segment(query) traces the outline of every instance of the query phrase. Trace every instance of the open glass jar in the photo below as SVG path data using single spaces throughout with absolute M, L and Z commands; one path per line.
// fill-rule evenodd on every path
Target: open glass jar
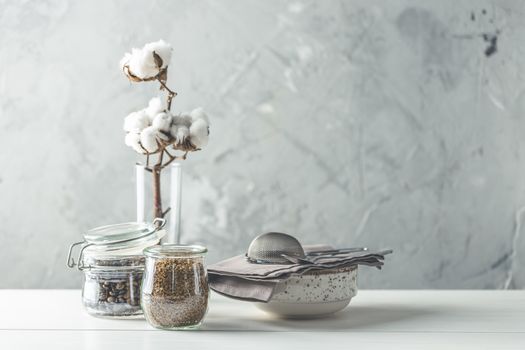
M 159 244 L 160 240 L 166 233 L 162 228 L 166 221 L 162 219 L 157 219 L 152 223 L 125 223 L 100 227 L 90 230 L 84 234 L 84 241 L 72 244 L 69 250 L 68 265 L 71 268 L 75 267 L 84 272 L 84 282 L 82 292 L 82 302 L 88 313 L 95 316 L 118 318 L 133 318 L 142 317 L 143 313 L 140 304 L 140 290 L 145 264 L 145 259 L 142 252 L 145 248 Z M 72 252 L 76 245 L 80 247 L 76 263 L 72 256 Z
M 196 328 L 200 325 L 207 311 L 209 290 L 206 271 L 204 263 L 204 256 L 207 251 L 205 247 L 194 245 L 163 245 L 147 248 L 143 251 L 146 258 L 146 269 L 143 281 L 141 303 L 147 321 L 154 327 L 171 330 Z

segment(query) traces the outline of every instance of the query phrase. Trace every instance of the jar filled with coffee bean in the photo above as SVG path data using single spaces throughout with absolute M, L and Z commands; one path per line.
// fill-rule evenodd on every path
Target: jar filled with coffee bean
M 83 271 L 85 277 L 82 292 L 82 298 L 83 304 L 88 313 L 95 316 L 117 318 L 135 318 L 144 317 L 140 304 L 140 291 L 145 265 L 145 258 L 142 252 L 145 248 L 159 244 L 166 231 L 161 230 L 165 223 L 164 219 L 157 219 L 152 223 L 128 223 L 105 226 L 93 229 L 84 234 L 84 241 L 73 244 L 70 248 L 68 259 L 68 267 L 76 267 Z M 72 252 L 75 246 L 81 246 L 76 261 L 72 257 Z
M 204 256 L 207 251 L 205 247 L 193 245 L 163 245 L 146 248 L 144 252 L 146 259 L 146 268 L 142 286 L 141 299 L 142 307 L 147 321 L 156 328 L 172 330 L 196 328 L 200 325 L 207 311 L 209 290 L 204 260 Z

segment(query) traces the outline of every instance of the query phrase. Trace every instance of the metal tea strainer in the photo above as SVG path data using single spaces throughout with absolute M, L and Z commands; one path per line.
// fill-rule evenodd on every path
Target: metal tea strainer
M 344 248 L 327 250 L 311 251 L 306 254 L 300 242 L 294 237 L 285 233 L 275 232 L 268 232 L 257 236 L 251 243 L 246 254 L 248 261 L 260 264 L 279 264 L 302 263 L 313 263 L 324 258 L 336 256 L 342 254 L 346 254 L 355 252 L 366 251 L 367 247 L 351 248 Z
M 271 264 L 290 264 L 291 262 L 282 255 L 298 258 L 305 258 L 305 253 L 301 244 L 295 237 L 284 233 L 276 232 L 269 232 L 261 234 L 254 238 L 249 247 L 246 256 L 249 261 L 254 263 Z

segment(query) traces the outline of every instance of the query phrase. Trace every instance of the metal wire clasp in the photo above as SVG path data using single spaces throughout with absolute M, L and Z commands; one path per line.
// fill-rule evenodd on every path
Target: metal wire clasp
M 166 219 L 162 218 L 156 218 L 153 220 L 153 224 L 155 225 L 157 231 L 163 228 L 166 224 Z
M 82 263 L 82 258 L 84 250 L 88 247 L 94 244 L 92 243 L 88 243 L 84 241 L 82 241 L 71 244 L 69 248 L 67 260 L 67 266 L 71 268 L 75 267 L 76 265 L 79 270 L 82 270 L 84 267 Z M 76 245 L 82 245 L 76 262 L 72 256 L 73 250 Z

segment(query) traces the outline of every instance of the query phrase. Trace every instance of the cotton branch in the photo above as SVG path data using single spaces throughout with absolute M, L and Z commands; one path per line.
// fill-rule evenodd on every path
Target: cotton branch
M 122 70 L 129 80 L 133 82 L 147 82 L 158 81 L 161 90 L 166 91 L 166 102 L 164 106 L 159 98 L 151 99 L 147 108 L 131 113 L 125 118 L 124 127 L 126 134 L 125 143 L 135 151 L 146 156 L 144 169 L 152 174 L 154 218 L 163 217 L 169 212 L 170 208 L 162 211 L 161 184 L 161 171 L 176 160 L 185 160 L 189 152 L 198 151 L 208 143 L 209 125 L 208 118 L 201 108 L 196 108 L 183 116 L 171 114 L 172 101 L 178 94 L 167 86 L 169 62 L 171 58 L 172 46 L 162 40 L 144 45 L 141 49 L 134 48 L 131 52 L 126 53 L 120 62 Z M 176 150 L 179 154 L 171 153 Z
M 167 110 L 169 111 L 171 110 L 171 106 L 172 100 L 176 95 L 177 97 L 177 93 L 168 88 L 168 87 L 164 81 L 158 75 L 157 79 L 161 86 L 161 89 L 165 89 L 167 92 L 167 100 L 166 98 L 167 104 Z

